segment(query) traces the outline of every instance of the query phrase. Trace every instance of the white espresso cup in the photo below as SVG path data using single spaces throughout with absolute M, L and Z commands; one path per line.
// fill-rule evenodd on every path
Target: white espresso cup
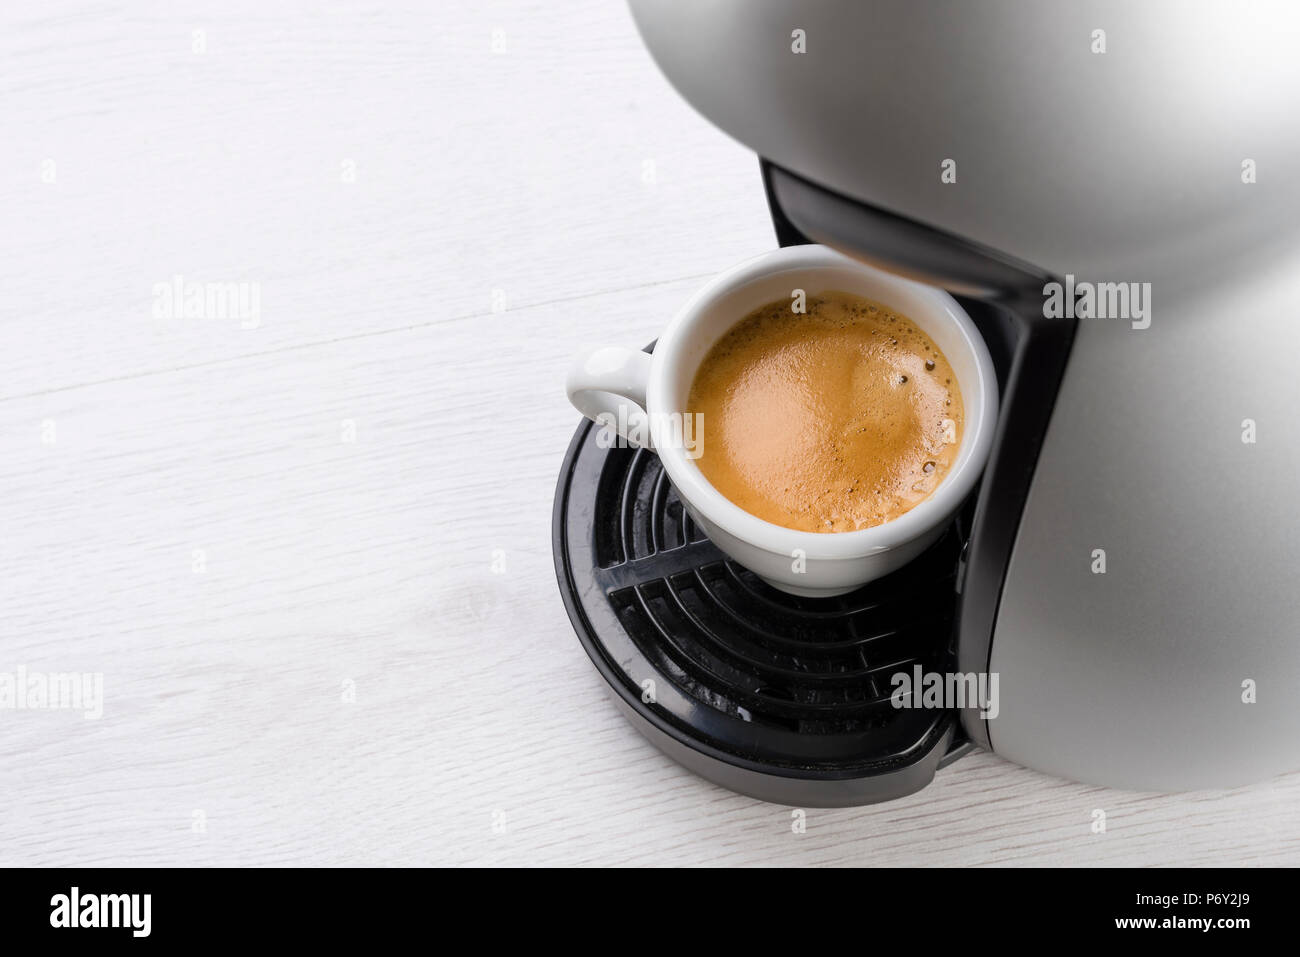
M 973 489 L 991 451 L 998 406 L 996 378 L 986 346 L 970 317 L 948 293 L 872 268 L 822 245 L 803 245 L 777 249 L 736 266 L 714 279 L 680 310 L 661 335 L 651 355 L 635 348 L 608 346 L 592 349 L 576 358 L 566 378 L 568 398 L 579 411 L 632 444 L 655 451 L 688 514 L 721 550 L 779 590 L 800 596 L 823 597 L 845 593 L 903 566 L 936 540 Z M 781 527 L 747 512 L 715 490 L 695 463 L 699 440 L 707 450 L 708 422 L 696 436 L 685 417 L 688 396 L 696 371 L 713 345 L 752 310 L 776 300 L 790 300 L 799 288 L 810 298 L 831 289 L 856 294 L 881 304 L 911 319 L 943 351 L 957 377 L 964 409 L 964 428 L 954 465 L 930 496 L 903 514 L 880 525 L 856 531 L 816 533 Z

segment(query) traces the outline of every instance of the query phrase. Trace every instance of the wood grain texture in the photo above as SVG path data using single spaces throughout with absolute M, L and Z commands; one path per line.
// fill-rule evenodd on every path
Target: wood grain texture
M 1300 863 L 1300 774 L 1232 792 L 1165 796 L 1127 794 L 1060 782 L 984 754 L 960 760 L 919 795 L 873 808 L 808 812 L 807 833 L 792 833 L 790 810 L 731 794 L 691 776 L 649 746 L 619 716 L 575 639 L 555 589 L 549 515 L 558 465 L 576 421 L 560 390 L 566 358 L 588 341 L 646 342 L 710 273 L 773 245 L 754 158 L 690 112 L 656 72 L 621 4 L 503 3 L 337 6 L 155 3 L 116 17 L 83 1 L 5 11 L 1 119 L 15 146 L 0 157 L 0 201 L 9 214 L 0 266 L 0 591 L 0 669 L 103 672 L 106 710 L 97 722 L 70 711 L 0 711 L 0 864 L 1102 864 Z M 178 273 L 196 280 L 260 283 L 261 324 L 152 318 L 152 287 Z M 1107 833 L 1090 832 L 1095 808 L 1108 812 Z

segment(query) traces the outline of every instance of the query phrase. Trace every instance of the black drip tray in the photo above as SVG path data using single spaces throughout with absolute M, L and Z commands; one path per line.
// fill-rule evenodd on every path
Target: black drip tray
M 956 715 L 950 711 L 896 709 L 890 702 L 891 675 L 921 665 L 925 671 L 951 671 L 957 564 L 969 530 L 969 505 L 939 542 L 905 568 L 849 594 L 832 598 L 800 598 L 777 591 L 718 550 L 689 519 L 656 456 L 640 449 L 600 447 L 596 429 L 584 421 L 568 450 L 557 490 L 554 517 L 555 560 L 561 592 L 579 638 L 632 723 L 664 751 L 710 780 L 763 799 L 804 806 L 840 806 L 886 800 L 924 787 L 945 755 L 961 747 Z

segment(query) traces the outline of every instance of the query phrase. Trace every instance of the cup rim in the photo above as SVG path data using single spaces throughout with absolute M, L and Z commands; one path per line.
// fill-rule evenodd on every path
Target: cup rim
M 972 492 L 991 451 L 998 407 L 996 375 L 986 345 L 968 314 L 947 292 L 881 270 L 820 244 L 781 247 L 739 263 L 711 280 L 680 309 L 655 345 L 646 392 L 652 444 L 679 495 L 725 532 L 756 547 L 788 556 L 800 550 L 807 559 L 863 558 L 914 541 L 949 519 Z M 777 525 L 747 512 L 714 488 L 695 463 L 686 457 L 682 442 L 670 432 L 678 418 L 665 413 L 684 411 L 665 407 L 670 372 L 681 359 L 678 349 L 683 336 L 718 299 L 772 274 L 836 266 L 864 273 L 885 290 L 906 289 L 910 295 L 929 300 L 935 312 L 957 327 L 962 344 L 974 360 L 975 382 L 959 381 L 966 411 L 962 445 L 953 469 L 927 498 L 897 518 L 871 528 L 842 532 L 808 532 Z

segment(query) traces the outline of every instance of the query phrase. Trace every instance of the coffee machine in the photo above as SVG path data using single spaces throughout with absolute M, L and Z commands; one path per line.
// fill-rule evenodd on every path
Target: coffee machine
M 1034 5 L 1020 0 L 798 3 L 793 0 L 630 0 L 638 30 L 665 77 L 702 115 L 755 152 L 779 244 L 815 242 L 953 293 L 975 321 L 995 363 L 1001 402 L 994 448 L 981 482 L 941 540 L 906 567 L 847 596 L 807 600 L 778 592 L 720 553 L 692 524 L 650 451 L 603 447 L 589 422 L 579 426 L 563 463 L 554 506 L 554 554 L 561 594 L 579 639 L 629 721 L 658 747 L 702 776 L 745 794 L 796 806 L 841 806 L 886 800 L 922 789 L 941 767 L 977 746 L 1062 778 L 1126 789 L 1168 791 L 1236 786 L 1300 767 L 1300 587 L 1300 453 L 1297 294 L 1300 257 L 1300 129 L 1292 115 L 1300 97 L 1300 9 L 1284 3 L 1227 4 L 1180 0 Z M 999 707 L 895 708 L 890 677 L 920 666 L 925 672 L 998 675 Z

